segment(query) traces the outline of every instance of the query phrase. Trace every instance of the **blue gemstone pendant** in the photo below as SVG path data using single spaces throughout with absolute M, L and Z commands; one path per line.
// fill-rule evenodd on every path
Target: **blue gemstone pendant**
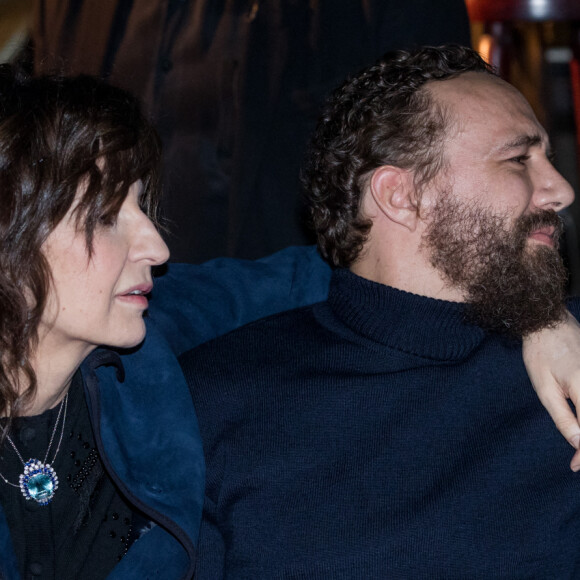
M 20 489 L 27 501 L 31 499 L 42 505 L 47 505 L 52 499 L 58 487 L 58 478 L 55 471 L 50 464 L 44 464 L 38 460 L 34 459 L 29 459 L 24 466 L 24 471 L 19 478 Z

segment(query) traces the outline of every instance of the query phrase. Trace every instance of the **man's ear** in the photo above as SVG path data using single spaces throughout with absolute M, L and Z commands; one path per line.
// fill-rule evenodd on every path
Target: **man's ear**
M 410 171 L 388 165 L 384 165 L 375 170 L 370 180 L 370 192 L 376 204 L 383 214 L 391 220 L 412 231 L 416 229 L 419 214 L 413 175 Z

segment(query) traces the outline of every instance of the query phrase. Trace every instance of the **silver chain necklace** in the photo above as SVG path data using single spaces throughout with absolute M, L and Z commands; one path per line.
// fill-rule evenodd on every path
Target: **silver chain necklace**
M 68 395 L 68 391 L 60 406 L 47 450 L 43 461 L 31 458 L 26 463 L 10 437 L 6 434 L 6 438 L 16 453 L 18 457 L 24 466 L 24 471 L 19 477 L 19 485 L 9 482 L 0 472 L 0 477 L 7 484 L 20 489 L 26 500 L 32 499 L 41 505 L 47 505 L 52 500 L 57 489 L 59 481 L 55 471 L 52 466 L 59 452 L 64 432 L 67 411 Z M 48 457 L 60 420 L 62 414 L 62 422 L 61 431 L 57 447 L 51 463 L 47 463 Z

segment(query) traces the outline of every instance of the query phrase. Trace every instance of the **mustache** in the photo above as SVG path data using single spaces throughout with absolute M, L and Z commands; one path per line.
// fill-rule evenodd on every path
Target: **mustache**
M 532 213 L 521 216 L 519 217 L 516 223 L 516 229 L 524 235 L 526 236 L 539 229 L 546 228 L 553 228 L 554 230 L 553 238 L 555 242 L 560 238 L 564 230 L 564 226 L 562 218 L 553 210 L 538 210 Z

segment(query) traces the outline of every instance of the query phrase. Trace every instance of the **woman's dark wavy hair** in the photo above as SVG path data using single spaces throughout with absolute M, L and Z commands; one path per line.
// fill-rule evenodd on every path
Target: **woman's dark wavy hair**
M 359 212 L 362 193 L 371 172 L 382 165 L 391 165 L 413 171 L 417 194 L 444 166 L 443 141 L 448 122 L 446 111 L 435 103 L 428 90 L 423 88 L 427 81 L 449 79 L 469 71 L 494 74 L 490 66 L 472 49 L 453 45 L 440 47 L 425 47 L 412 52 L 400 51 L 388 55 L 348 80 L 331 95 L 323 108 L 302 173 L 302 178 L 311 220 L 322 255 L 335 267 L 348 267 L 358 258 L 371 227 L 371 221 Z
M 160 140 L 142 112 L 136 99 L 124 91 L 87 76 L 70 78 L 54 77 L 30 78 L 7 64 L 0 67 L 0 416 L 14 417 L 33 397 L 38 384 L 30 359 L 38 342 L 38 330 L 50 286 L 51 272 L 42 251 L 43 243 L 68 212 L 78 192 L 81 196 L 74 215 L 79 231 L 84 232 L 89 258 L 95 232 L 100 224 L 110 222 L 118 213 L 131 185 L 139 179 L 144 183 L 141 205 L 150 217 L 155 218 L 159 195 Z

